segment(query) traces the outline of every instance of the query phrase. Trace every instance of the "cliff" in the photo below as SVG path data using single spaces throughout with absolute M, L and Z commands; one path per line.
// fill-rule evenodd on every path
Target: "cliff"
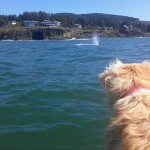
M 1 28 L 0 31 L 0 40 L 9 40 L 7 39 L 16 40 L 36 40 L 53 39 L 59 39 L 62 35 L 63 37 L 64 31 L 63 29 L 53 28 L 15 28 L 5 29 Z
M 96 29 L 98 30 L 90 29 L 79 29 L 71 28 L 73 29 L 65 28 L 55 28 L 37 27 L 34 27 L 30 28 L 0 28 L 0 40 L 10 40 L 8 39 L 15 40 L 43 40 L 47 39 L 51 40 L 58 39 L 69 39 L 73 38 L 73 37 L 77 39 L 84 38 L 91 38 L 93 33 L 96 31 L 98 34 L 99 32 L 100 37 L 105 38 L 111 38 L 116 37 L 114 38 L 121 37 L 141 37 L 150 36 L 150 33 L 144 32 L 138 29 L 124 30 L 103 29 Z

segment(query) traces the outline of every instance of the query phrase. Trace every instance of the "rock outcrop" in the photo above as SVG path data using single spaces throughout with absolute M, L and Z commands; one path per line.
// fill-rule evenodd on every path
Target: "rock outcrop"
M 55 28 L 37 27 L 34 27 L 30 28 L 7 28 L 9 29 L 4 28 L 0 28 L 0 40 L 45 40 L 64 39 L 69 39 L 74 38 L 78 39 L 85 38 L 91 38 L 93 33 L 96 32 L 94 31 L 96 30 L 84 29 L 77 29 L 59 28 Z M 95 31 L 100 35 L 100 37 L 105 38 L 130 37 L 141 37 L 150 36 L 150 33 L 146 33 L 141 31 L 141 30 L 136 29 L 128 30 L 103 30 L 99 29 Z
M 63 36 L 64 32 L 64 30 L 63 29 L 51 28 L 18 28 L 20 29 L 14 28 L 16 29 L 0 29 L 0 40 L 9 40 L 7 39 L 16 40 L 36 40 L 53 39 L 58 38 L 59 40 L 59 37 Z

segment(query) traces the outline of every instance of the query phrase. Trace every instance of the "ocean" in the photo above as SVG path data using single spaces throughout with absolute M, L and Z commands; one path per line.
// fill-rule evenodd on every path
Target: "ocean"
M 72 40 L 18 41 L 0 41 L 0 150 L 105 150 L 105 132 L 107 128 L 111 114 L 105 102 L 106 96 L 105 91 L 100 82 L 98 76 L 108 65 L 109 63 L 117 58 L 121 60 L 125 63 L 139 62 L 150 59 L 150 38 L 109 38 L 107 39 L 99 39 L 99 45 L 94 45 L 90 39 Z

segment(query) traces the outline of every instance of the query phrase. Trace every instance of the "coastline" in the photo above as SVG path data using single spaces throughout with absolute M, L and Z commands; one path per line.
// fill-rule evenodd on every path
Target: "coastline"
M 58 40 L 77 39 L 84 39 L 91 38 L 93 33 L 96 32 L 99 36 L 101 38 L 122 38 L 139 37 L 150 37 L 150 32 L 144 32 L 138 29 L 126 30 L 124 31 L 108 29 L 85 29 L 67 28 L 58 28 L 40 27 L 33 27 L 27 28 L 24 27 L 20 28 L 0 28 L 0 40 Z

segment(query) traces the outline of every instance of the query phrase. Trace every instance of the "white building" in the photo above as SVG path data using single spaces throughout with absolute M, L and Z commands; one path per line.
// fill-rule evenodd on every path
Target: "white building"
M 16 25 L 18 23 L 15 21 L 11 21 L 11 23 L 12 25 Z
M 60 27 L 61 26 L 61 22 L 56 21 L 52 22 L 49 20 L 42 20 L 44 21 L 40 23 L 44 26 L 53 27 Z

